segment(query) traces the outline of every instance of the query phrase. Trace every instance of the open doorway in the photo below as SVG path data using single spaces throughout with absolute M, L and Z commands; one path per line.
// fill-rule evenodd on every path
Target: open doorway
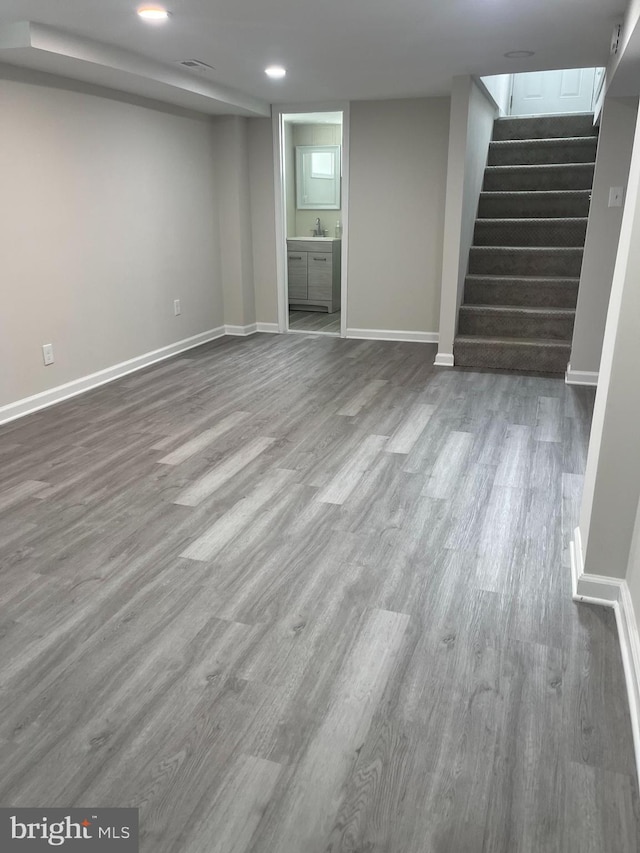
M 343 110 L 294 111 L 280 113 L 278 117 L 278 151 L 280 163 L 275 166 L 281 182 L 279 197 L 281 204 L 278 240 L 282 260 L 279 271 L 279 314 L 282 330 L 296 333 L 340 336 L 345 334 L 346 243 L 345 124 Z

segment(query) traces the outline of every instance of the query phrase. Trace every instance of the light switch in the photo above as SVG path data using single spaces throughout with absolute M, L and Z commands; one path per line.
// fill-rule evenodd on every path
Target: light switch
M 48 366 L 54 363 L 54 359 L 53 348 L 52 344 L 46 344 L 42 346 L 44 366 Z
M 622 187 L 610 187 L 608 207 L 622 207 L 623 202 L 624 188 Z

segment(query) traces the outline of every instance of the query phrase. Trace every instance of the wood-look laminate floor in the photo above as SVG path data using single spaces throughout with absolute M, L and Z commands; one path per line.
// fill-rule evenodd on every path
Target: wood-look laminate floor
M 551 378 L 433 368 L 431 345 L 258 335 L 217 341 L 0 429 L 0 596 L 0 806 L 139 806 L 144 853 L 553 853 L 628 853 L 640 849 L 639 810 L 627 700 L 613 613 L 571 602 L 567 545 L 578 514 L 593 394 Z
M 289 328 L 293 331 L 318 332 L 340 335 L 341 312 L 337 311 L 330 314 L 324 311 L 311 311 L 297 310 L 289 309 Z

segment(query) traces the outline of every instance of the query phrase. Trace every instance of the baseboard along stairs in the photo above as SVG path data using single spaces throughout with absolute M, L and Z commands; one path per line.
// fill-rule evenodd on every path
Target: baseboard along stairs
M 532 371 L 565 373 L 569 359 L 597 145 L 597 133 L 591 113 L 527 118 L 500 118 L 495 121 L 474 233 L 454 347 L 454 365 Z

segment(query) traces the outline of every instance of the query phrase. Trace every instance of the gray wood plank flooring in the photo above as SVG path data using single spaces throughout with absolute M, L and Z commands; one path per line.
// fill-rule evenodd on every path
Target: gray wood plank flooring
M 142 853 L 631 853 L 640 849 L 640 808 L 622 663 L 613 612 L 571 602 L 568 551 L 579 508 L 594 393 L 551 377 L 433 368 L 434 346 L 295 335 L 257 335 L 243 339 L 225 338 L 0 428 L 0 806 L 138 806 Z

